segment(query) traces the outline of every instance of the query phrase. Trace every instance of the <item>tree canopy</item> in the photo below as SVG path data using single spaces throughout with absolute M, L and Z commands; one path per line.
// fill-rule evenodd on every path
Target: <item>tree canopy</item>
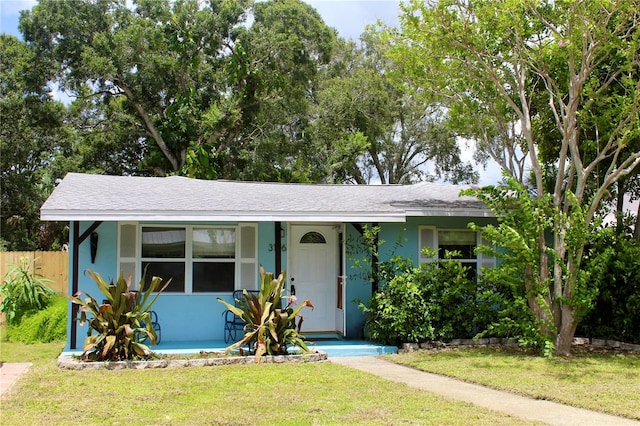
M 0 34 L 0 153 L 0 165 L 1 187 L 0 194 L 2 238 L 0 242 L 3 248 L 11 250 L 34 250 L 40 248 L 49 248 L 53 243 L 47 229 L 39 220 L 39 208 L 53 188 L 56 178 L 61 177 L 56 158 L 68 155 L 71 149 L 71 135 L 64 122 L 66 112 L 64 105 L 49 98 L 47 68 L 33 66 L 38 63 L 37 54 L 25 44 L 13 36 Z M 64 241 L 57 241 L 58 247 Z
M 423 89 L 447 105 L 458 134 L 476 141 L 480 152 L 495 159 L 513 179 L 512 185 L 527 185 L 546 224 L 534 228 L 536 237 L 529 247 L 537 253 L 537 268 L 529 277 L 527 290 L 529 307 L 536 313 L 539 329 L 547 333 L 558 354 L 567 354 L 583 306 L 587 302 L 581 289 L 587 282 L 581 274 L 580 266 L 590 227 L 613 184 L 634 172 L 640 163 L 640 151 L 635 144 L 640 133 L 640 84 L 637 71 L 640 63 L 639 4 L 633 0 L 575 0 L 560 2 L 537 0 L 509 2 L 495 0 L 477 1 L 446 0 L 435 2 L 410 1 L 405 7 L 400 31 L 389 30 L 396 61 L 406 66 Z M 556 153 L 551 157 L 542 155 L 545 147 Z M 541 133 L 552 136 L 551 143 L 546 145 Z M 496 199 L 491 191 L 484 197 L 488 202 Z M 546 241 L 545 232 L 552 232 L 552 241 Z M 522 193 L 519 188 L 501 195 Z M 516 196 L 511 206 L 516 207 L 519 202 Z M 501 211 L 500 203 L 492 206 Z

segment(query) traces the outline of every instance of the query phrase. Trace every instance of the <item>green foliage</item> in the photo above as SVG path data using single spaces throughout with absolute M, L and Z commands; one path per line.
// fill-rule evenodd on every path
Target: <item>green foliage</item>
M 61 296 L 54 296 L 47 307 L 41 310 L 25 314 L 18 325 L 9 325 L 7 331 L 7 337 L 9 341 L 31 344 L 36 343 L 44 343 L 60 341 L 64 341 L 66 337 L 67 322 L 68 302 L 66 298 Z
M 522 346 L 533 347 L 543 350 L 553 344 L 556 330 L 551 311 L 552 307 L 551 280 L 548 268 L 543 267 L 542 263 L 554 258 L 554 251 L 545 243 L 545 236 L 553 227 L 553 215 L 549 197 L 539 198 L 531 197 L 527 189 L 514 179 L 509 178 L 506 185 L 497 187 L 489 186 L 481 189 L 465 191 L 464 194 L 476 196 L 485 202 L 497 216 L 499 224 L 482 227 L 471 224 L 470 228 L 482 232 L 483 238 L 490 244 L 478 247 L 478 251 L 496 257 L 500 261 L 496 268 L 484 271 L 483 282 L 496 287 L 497 294 L 504 300 L 499 305 L 500 312 L 498 321 L 489 327 L 489 331 L 499 336 L 509 337 L 518 340 Z
M 578 327 L 577 333 L 582 336 L 622 341 L 630 343 L 640 343 L 640 261 L 640 244 L 632 238 L 618 235 L 611 227 L 600 230 L 595 236 L 589 247 L 585 268 L 591 272 L 590 278 L 598 292 L 592 307 Z
M 46 307 L 55 292 L 47 286 L 50 281 L 37 272 L 35 265 L 32 273 L 31 262 L 27 257 L 21 257 L 18 264 L 14 264 L 6 274 L 3 282 L 0 286 L 0 295 L 2 295 L 2 301 L 0 304 L 0 310 L 6 314 L 8 324 L 16 325 L 19 324 L 23 316 L 28 312 L 40 310 Z
M 237 300 L 237 307 L 219 298 L 217 299 L 246 323 L 243 338 L 226 349 L 226 353 L 246 345 L 253 346 L 256 362 L 260 361 L 262 355 L 287 354 L 287 346 L 291 345 L 299 348 L 304 352 L 309 352 L 304 336 L 300 334 L 300 329 L 303 319 L 299 312 L 305 307 L 313 307 L 310 301 L 306 300 L 301 304 L 294 308 L 296 301 L 295 296 L 284 296 L 285 277 L 282 273 L 277 279 L 273 279 L 273 273 L 265 273 L 264 268 L 260 266 L 261 286 L 257 295 L 243 291 L 243 300 Z M 283 307 L 283 299 L 287 300 L 287 304 Z M 300 319 L 296 330 L 296 318 Z
M 40 223 L 39 208 L 54 187 L 55 180 L 64 176 L 60 169 L 57 159 L 68 154 L 70 146 L 69 127 L 65 122 L 64 105 L 50 97 L 49 93 L 47 68 L 40 63 L 34 50 L 16 37 L 0 34 L 0 116 L 0 177 L 2 184 L 0 195 L 0 223 L 3 244 L 7 250 L 16 251 L 48 250 L 65 242 L 63 226 L 51 223 Z
M 483 237 L 489 244 L 478 248 L 479 252 L 501 259 L 497 268 L 485 271 L 482 281 L 495 288 L 503 301 L 500 305 L 500 320 L 489 328 L 492 333 L 517 339 L 522 346 L 535 347 L 549 355 L 553 352 L 559 333 L 558 326 L 564 305 L 572 308 L 574 324 L 588 310 L 595 295 L 594 287 L 589 284 L 587 271 L 576 269 L 576 258 L 580 253 L 588 234 L 584 211 L 575 201 L 575 197 L 568 190 L 566 196 L 570 207 L 563 211 L 553 206 L 551 196 L 534 197 L 527 188 L 509 177 L 505 185 L 464 191 L 464 195 L 474 195 L 483 201 L 497 216 L 498 224 L 481 227 L 471 224 L 471 228 L 482 233 Z M 554 290 L 554 277 L 558 270 L 561 279 L 571 283 L 566 285 L 571 289 L 558 295 Z M 548 242 L 551 236 L 555 237 L 554 242 Z
M 153 277 L 147 285 L 144 275 L 139 285 L 140 291 L 130 291 L 130 279 L 126 280 L 122 273 L 116 283 L 108 283 L 97 273 L 87 270 L 105 298 L 104 303 L 99 303 L 89 294 L 85 292 L 80 292 L 68 297 L 73 303 L 80 305 L 79 318 L 77 318 L 81 325 L 88 321 L 89 325 L 88 335 L 85 341 L 81 358 L 85 360 L 98 361 L 116 361 L 140 358 L 145 359 L 150 358 L 153 354 L 143 342 L 148 338 L 153 346 L 158 338 L 152 325 L 150 311 L 152 306 L 162 292 L 170 284 L 170 279 L 161 287 L 162 278 Z
M 379 239 L 380 227 L 365 225 L 362 229 L 361 242 L 365 255 L 361 258 L 352 258 L 353 267 L 365 271 L 369 276 L 369 281 L 379 286 L 383 286 L 396 276 L 403 273 L 409 272 L 413 267 L 413 262 L 395 254 L 397 248 L 402 245 L 406 237 L 400 232 L 393 246 L 383 257 L 380 252 L 381 248 L 387 241 Z M 352 246 L 349 251 L 357 252 L 360 250 Z M 381 258 L 389 260 L 380 260 Z
M 475 182 L 479 178 L 469 163 L 464 163 L 455 135 L 445 124 L 446 117 L 439 112 L 440 106 L 422 96 L 420 91 L 405 72 L 405 66 L 392 62 L 387 55 L 390 46 L 373 32 L 364 32 L 359 45 L 352 41 L 341 41 L 336 44 L 334 58 L 327 68 L 323 68 L 324 76 L 320 81 L 315 113 L 317 117 L 313 123 L 315 155 L 324 156 L 325 160 L 321 165 L 329 181 L 365 184 L 377 180 L 384 184 L 404 184 L 427 180 L 439 180 L 458 182 Z M 432 165 L 428 173 L 424 166 L 428 161 Z
M 519 243 L 527 245 L 526 254 L 537 253 L 538 261 L 523 271 L 527 303 L 539 323 L 535 325 L 547 341 L 553 341 L 558 355 L 569 356 L 576 325 L 590 303 L 589 279 L 580 269 L 589 229 L 615 183 L 637 173 L 640 157 L 638 146 L 640 99 L 637 95 L 640 36 L 640 11 L 636 1 L 616 0 L 604 2 L 594 0 L 559 2 L 545 0 L 533 2 L 489 0 L 471 1 L 444 0 L 431 2 L 412 0 L 401 6 L 400 29 L 388 29 L 389 53 L 397 63 L 404 66 L 421 91 L 442 104 L 452 118 L 449 126 L 460 136 L 474 141 L 483 158 L 492 158 L 509 174 L 531 190 L 534 212 L 525 212 L 524 220 L 536 219 L 549 224 L 542 227 L 548 234 L 538 233 L 532 245 L 526 237 Z
M 405 342 L 422 342 L 432 340 L 449 340 L 453 338 L 468 338 L 485 329 L 495 317 L 493 292 L 488 289 L 478 289 L 475 279 L 469 279 L 468 268 L 459 261 L 451 259 L 456 253 L 449 253 L 447 260 L 426 263 L 395 276 L 373 296 L 369 305 L 360 304 L 367 317 L 367 327 L 369 335 L 373 340 L 391 344 L 399 344 Z M 404 262 L 398 258 L 395 262 Z

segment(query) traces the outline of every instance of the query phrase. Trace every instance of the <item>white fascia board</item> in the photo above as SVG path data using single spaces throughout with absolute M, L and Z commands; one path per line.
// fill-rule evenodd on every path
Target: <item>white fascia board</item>
M 407 217 L 483 217 L 492 218 L 496 217 L 494 213 L 488 209 L 480 208 L 436 208 L 431 208 L 425 207 L 423 208 L 416 208 L 406 209 L 405 213 Z
M 218 213 L 206 212 L 187 212 L 150 211 L 140 212 L 132 211 L 128 212 L 118 211 L 75 211 L 41 210 L 41 220 L 48 221 L 128 221 L 165 222 L 236 222 L 240 221 L 263 222 L 283 221 L 288 222 L 406 222 L 406 217 L 403 212 L 381 213 L 351 212 L 342 213 L 294 212 L 222 212 Z

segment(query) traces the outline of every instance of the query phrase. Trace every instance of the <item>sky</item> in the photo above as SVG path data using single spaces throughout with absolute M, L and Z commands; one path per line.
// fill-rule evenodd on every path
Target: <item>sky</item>
M 398 24 L 399 6 L 400 0 L 304 0 L 319 12 L 328 25 L 337 29 L 341 37 L 357 39 L 363 31 L 366 25 L 373 24 L 379 19 L 386 24 L 394 26 Z M 20 37 L 18 28 L 19 10 L 30 9 L 36 4 L 36 0 L 0 0 L 0 32 L 11 34 Z

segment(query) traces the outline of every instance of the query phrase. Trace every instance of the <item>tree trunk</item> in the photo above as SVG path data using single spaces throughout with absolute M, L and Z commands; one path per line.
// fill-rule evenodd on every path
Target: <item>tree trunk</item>
M 615 213 L 616 219 L 616 233 L 619 235 L 623 234 L 624 230 L 624 214 L 623 210 L 624 204 L 624 195 L 625 197 L 623 178 L 617 182 L 617 190 L 616 209 Z
M 638 207 L 635 224 L 634 230 L 634 234 L 633 235 L 635 239 L 639 242 L 640 242 L 640 200 L 638 203 Z
M 180 154 L 182 158 L 178 159 L 166 144 L 160 133 L 154 124 L 151 118 L 147 113 L 142 105 L 138 102 L 136 100 L 132 90 L 124 86 L 119 86 L 122 90 L 127 98 L 142 120 L 147 131 L 156 143 L 159 148 L 171 165 L 173 171 L 178 171 L 184 164 L 186 154 L 186 150 Z
M 562 304 L 561 309 L 561 323 L 556 337 L 555 346 L 555 356 L 569 357 L 571 354 L 571 349 L 576 328 L 572 308 L 566 304 Z

